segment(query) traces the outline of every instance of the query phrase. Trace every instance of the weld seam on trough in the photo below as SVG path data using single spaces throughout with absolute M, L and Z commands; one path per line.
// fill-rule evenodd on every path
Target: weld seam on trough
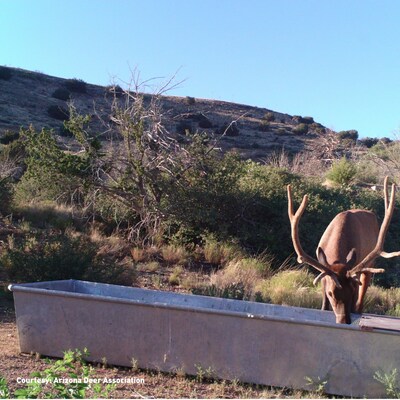
M 210 314 L 216 314 L 243 318 L 247 318 L 262 320 L 267 320 L 275 322 L 284 322 L 298 325 L 298 324 L 324 327 L 328 328 L 354 330 L 366 333 L 371 332 L 361 330 L 358 326 L 352 325 L 333 324 L 310 320 L 303 320 L 292 318 L 279 317 L 272 315 L 253 314 L 244 312 L 214 309 L 199 307 L 192 307 L 155 302 L 151 303 L 138 300 L 121 298 L 74 292 L 60 291 L 49 289 L 26 287 L 18 285 L 10 285 L 9 289 L 14 292 L 18 292 L 31 293 L 41 295 L 48 295 L 60 297 L 72 298 L 96 301 L 108 302 L 156 308 L 169 309 L 190 312 L 196 312 Z M 382 333 L 392 334 L 396 335 L 396 332 L 384 331 Z

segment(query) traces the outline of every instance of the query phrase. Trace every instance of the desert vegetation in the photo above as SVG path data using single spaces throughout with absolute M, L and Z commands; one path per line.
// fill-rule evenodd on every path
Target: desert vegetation
M 361 145 L 343 150 L 343 140 L 357 141 L 357 131 L 340 132 L 333 140 L 328 132 L 320 141 L 331 145 L 330 156 L 324 159 L 310 152 L 288 154 L 282 151 L 270 156 L 262 163 L 240 158 L 235 152 L 221 153 L 218 149 L 219 135 L 232 135 L 237 128 L 235 123 L 225 126 L 216 137 L 198 130 L 178 139 L 163 126 L 161 100 L 166 86 L 153 96 L 144 95 L 139 84 L 135 81 L 133 87 L 125 91 L 118 86 L 111 99 L 108 119 L 102 120 L 106 132 L 92 132 L 89 124 L 94 115 L 81 115 L 73 103 L 69 103 L 65 128 L 74 138 L 74 146 L 67 149 L 54 132 L 45 128 L 37 132 L 32 126 L 2 141 L 0 157 L 2 211 L 4 238 L 0 267 L 3 281 L 25 281 L 73 277 L 129 284 L 142 284 L 149 280 L 158 287 L 171 286 L 187 291 L 318 308 L 315 288 L 310 284 L 312 275 L 306 267 L 295 269 L 287 212 L 286 184 L 294 186 L 298 203 L 304 193 L 309 193 L 310 203 L 302 225 L 305 251 L 311 252 L 328 223 L 338 212 L 353 208 L 373 210 L 382 219 L 384 208 L 379 186 L 386 174 L 395 179 L 399 169 L 398 142 L 378 141 L 371 147 Z M 400 277 L 397 261 L 378 260 L 387 273 L 375 276 L 376 294 L 387 289 L 393 296 Z M 387 250 L 394 249 L 400 240 L 397 209 L 386 240 Z M 86 83 L 75 79 L 66 81 L 67 90 L 83 92 Z M 296 121 L 307 127 L 315 122 L 309 117 L 297 117 Z M 384 310 L 380 305 L 376 311 L 394 314 L 395 300 Z M 273 112 L 263 116 L 267 122 L 275 121 Z
M 153 96 L 143 95 L 140 84 L 135 83 L 129 90 L 114 89 L 107 117 L 101 116 L 104 131 L 92 131 L 89 122 L 96 114 L 85 115 L 70 101 L 68 112 L 57 105 L 47 111 L 54 118 L 65 120 L 64 126 L 74 140 L 67 146 L 53 130 L 28 128 L 7 136 L 0 144 L 0 235 L 1 239 L 0 280 L 4 283 L 73 278 L 304 307 L 321 308 L 320 288 L 313 285 L 314 274 L 307 266 L 296 266 L 287 213 L 286 185 L 295 187 L 294 200 L 298 204 L 305 193 L 309 194 L 309 205 L 301 225 L 304 249 L 311 254 L 323 232 L 336 213 L 353 208 L 373 210 L 381 220 L 385 210 L 380 186 L 386 174 L 396 181 L 400 173 L 399 141 L 381 141 L 362 143 L 354 131 L 322 133 L 318 140 L 326 153 L 302 152 L 291 154 L 280 151 L 259 162 L 242 159 L 236 152 L 219 152 L 218 142 L 222 137 L 240 135 L 237 123 L 228 124 L 216 131 L 217 135 L 193 130 L 191 124 L 182 125 L 177 135 L 168 131 L 163 123 L 161 102 L 165 87 Z M 366 300 L 365 311 L 400 316 L 400 260 L 378 260 L 386 272 L 375 276 Z M 400 215 L 396 208 L 385 244 L 387 251 L 396 250 L 400 241 Z M 86 93 L 86 83 L 71 79 L 53 94 L 55 99 L 68 100 L 71 92 Z M 313 122 L 312 117 L 303 117 L 293 131 L 295 135 L 306 135 Z M 267 113 L 264 118 L 266 124 L 275 123 L 274 113 Z M 199 126 L 210 127 L 211 123 L 203 114 Z M 187 98 L 188 104 L 195 104 L 195 99 Z

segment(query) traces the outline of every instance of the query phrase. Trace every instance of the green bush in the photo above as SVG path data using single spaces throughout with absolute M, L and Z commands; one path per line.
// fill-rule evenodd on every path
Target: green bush
M 308 133 L 309 128 L 308 124 L 304 123 L 301 123 L 297 125 L 293 128 L 292 132 L 298 135 L 303 135 L 307 133 Z
M 67 79 L 64 84 L 67 89 L 72 92 L 85 94 L 86 92 L 87 94 L 87 85 L 85 81 L 79 79 L 73 78 L 75 79 Z
M 186 98 L 185 99 L 187 104 L 190 105 L 194 105 L 196 103 L 196 99 L 195 98 L 190 96 L 186 96 Z
M 327 178 L 333 182 L 339 185 L 343 186 L 347 186 L 351 184 L 356 176 L 357 172 L 357 168 L 355 164 L 349 160 L 344 157 L 339 161 L 335 162 L 327 174 Z
M 236 123 L 232 123 L 230 124 L 225 124 L 221 127 L 216 130 L 215 133 L 219 135 L 234 136 L 238 136 L 240 132 L 238 127 Z
M 115 281 L 121 272 L 115 265 L 104 266 L 96 257 L 97 251 L 97 246 L 88 240 L 83 238 L 71 238 L 65 235 L 54 235 L 50 237 L 32 236 L 25 239 L 19 244 L 11 242 L 0 258 L 0 266 L 7 275 L 9 280 L 15 282 L 29 282 L 55 280 L 70 279 L 83 279 L 99 281 Z
M 291 270 L 281 271 L 277 273 L 271 278 L 265 281 L 260 285 L 259 289 L 264 301 L 276 304 L 293 306 L 311 308 L 320 308 L 321 304 L 321 289 L 314 287 L 313 282 L 314 276 L 307 270 L 303 269 L 301 270 Z
M 13 75 L 12 70 L 12 69 L 7 67 L 1 66 L 0 67 L 0 79 L 5 80 L 10 80 Z
M 69 100 L 71 95 L 70 91 L 65 88 L 58 88 L 52 93 L 52 97 L 57 99 L 65 101 Z
M 11 144 L 9 143 L 13 142 L 19 138 L 19 132 L 9 131 L 11 130 L 6 130 L 2 137 L 0 139 L 0 143 L 6 145 Z
M 59 148 L 52 132 L 45 129 L 38 133 L 32 128 L 21 132 L 25 155 L 24 162 L 26 167 L 26 171 L 16 186 L 15 190 L 16 200 L 19 203 L 42 200 L 53 200 L 58 199 L 59 202 L 69 203 L 73 202 L 77 204 L 82 202 L 84 198 L 84 193 L 81 189 L 81 180 L 88 174 L 87 167 L 87 160 L 83 157 L 65 152 Z
M 106 87 L 107 92 L 116 98 L 121 98 L 125 95 L 125 91 L 118 85 L 111 85 Z
M 349 130 L 345 131 L 342 131 L 338 133 L 338 135 L 341 140 L 348 139 L 353 140 L 351 141 L 356 141 L 358 138 L 358 131 L 356 130 Z
M 193 133 L 193 128 L 192 124 L 188 121 L 181 121 L 177 124 L 176 128 L 176 132 L 181 135 L 185 135 Z
M 267 122 L 271 122 L 275 121 L 275 116 L 273 112 L 268 112 L 263 116 L 263 120 Z
M 208 129 L 213 127 L 213 125 L 209 118 L 204 115 L 205 114 L 200 114 L 198 118 L 198 124 L 200 128 L 204 129 Z
M 258 126 L 258 130 L 262 132 L 268 132 L 270 129 L 270 123 L 266 120 L 262 120 L 260 124 Z
M 68 120 L 69 116 L 69 110 L 64 107 L 63 107 L 56 105 L 52 105 L 48 107 L 47 112 L 49 116 L 55 119 L 63 121 L 66 120 Z
M 360 139 L 359 142 L 368 148 L 370 148 L 377 144 L 379 142 L 379 138 L 375 138 L 365 137 L 367 138 Z

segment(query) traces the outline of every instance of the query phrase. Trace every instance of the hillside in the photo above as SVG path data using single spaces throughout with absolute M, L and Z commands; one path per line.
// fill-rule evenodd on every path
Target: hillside
M 217 138 L 232 121 L 237 121 L 233 128 L 229 130 L 221 138 L 219 145 L 223 150 L 236 149 L 244 158 L 261 159 L 272 152 L 284 149 L 288 154 L 313 148 L 317 136 L 326 132 L 326 128 L 316 122 L 310 117 L 293 116 L 263 108 L 221 101 L 201 99 L 189 97 L 163 96 L 162 104 L 164 117 L 164 124 L 170 132 L 178 137 L 186 132 L 205 131 Z M 96 115 L 107 120 L 112 99 L 111 88 L 87 83 L 76 79 L 65 79 L 20 69 L 5 67 L 0 67 L 0 136 L 20 131 L 20 127 L 27 127 L 32 124 L 38 130 L 44 127 L 50 128 L 63 140 L 69 140 L 63 132 L 63 111 L 67 111 L 67 101 L 65 95 L 70 98 L 80 113 Z M 103 128 L 97 118 L 93 118 L 94 129 L 100 132 Z

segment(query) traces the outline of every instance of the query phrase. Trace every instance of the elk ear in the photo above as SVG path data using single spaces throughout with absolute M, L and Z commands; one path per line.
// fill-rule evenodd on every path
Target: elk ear
M 357 258 L 356 249 L 354 248 L 352 248 L 348 254 L 346 260 L 346 266 L 349 268 L 353 268 L 356 262 L 356 256 Z
M 326 267 L 329 267 L 326 257 L 326 256 L 322 248 L 320 247 L 318 247 L 317 252 L 317 258 L 320 263 Z

